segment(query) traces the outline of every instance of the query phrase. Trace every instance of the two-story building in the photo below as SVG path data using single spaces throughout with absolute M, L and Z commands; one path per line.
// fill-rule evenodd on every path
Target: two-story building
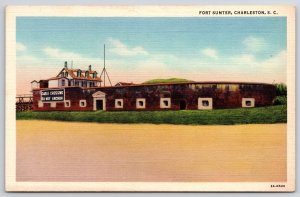
M 48 79 L 46 79 L 38 81 L 35 80 L 31 82 L 31 85 L 32 89 L 41 88 L 47 88 L 68 87 L 87 87 L 85 88 L 94 87 L 100 87 L 101 85 L 101 79 L 98 75 L 97 71 L 92 70 L 92 66 L 90 64 L 87 70 L 76 69 L 68 68 L 68 66 L 67 62 L 65 62 L 64 67 L 57 75 Z

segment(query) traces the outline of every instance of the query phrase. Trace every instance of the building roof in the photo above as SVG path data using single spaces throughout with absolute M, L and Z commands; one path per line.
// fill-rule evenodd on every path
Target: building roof
M 200 82 L 200 81 L 198 82 L 169 82 L 161 83 L 143 84 L 135 84 L 120 86 L 108 86 L 96 87 L 99 88 L 111 88 L 126 87 L 132 87 L 149 86 L 167 85 L 178 85 L 182 84 L 193 85 L 199 84 L 197 85 L 268 85 L 273 86 L 273 84 L 256 82 L 239 82 L 221 81 L 206 81 Z
M 76 69 L 63 68 L 56 77 L 58 80 L 58 78 L 62 78 L 63 77 L 59 77 L 60 73 L 65 70 L 68 74 L 68 75 L 74 79 L 81 80 L 98 81 L 102 81 L 100 77 L 97 76 L 97 71 L 90 70 L 86 70 Z M 89 75 L 92 74 L 96 74 L 96 77 L 94 78 Z M 80 71 L 81 71 L 80 76 L 77 76 L 77 72 Z M 89 72 L 89 74 L 86 78 L 85 73 L 88 72 Z M 50 79 L 52 79 L 51 77 Z
M 137 85 L 132 82 L 128 83 L 129 82 L 119 82 L 114 86 L 124 86 L 135 85 Z
M 46 80 L 54 80 L 63 78 L 67 78 L 65 77 L 52 77 Z
M 204 84 L 211 85 L 230 85 L 228 84 L 237 85 L 259 85 L 274 86 L 273 84 L 256 82 L 231 82 L 213 81 L 206 81 L 202 82 L 174 82 L 168 83 L 170 82 L 164 83 L 146 84 L 136 84 L 124 86 L 111 86 L 93 87 L 88 87 L 90 88 L 85 87 L 71 86 L 63 87 L 66 88 L 72 88 L 91 89 L 98 89 L 113 88 L 117 88 L 134 87 L 150 86 L 169 85 L 178 85 L 182 84 L 195 85 L 197 84 L 202 85 L 200 84 L 206 85 Z M 35 88 L 34 90 L 49 89 L 47 88 Z

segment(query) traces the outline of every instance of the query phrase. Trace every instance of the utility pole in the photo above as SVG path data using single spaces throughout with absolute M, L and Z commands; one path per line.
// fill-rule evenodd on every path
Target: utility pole
M 102 80 L 102 75 L 103 77 L 103 83 L 105 87 L 106 85 L 105 80 L 106 82 L 106 75 L 109 81 L 111 87 L 112 85 L 112 84 L 107 71 L 106 69 L 105 58 L 105 43 L 104 45 L 104 66 L 101 73 L 100 77 Z

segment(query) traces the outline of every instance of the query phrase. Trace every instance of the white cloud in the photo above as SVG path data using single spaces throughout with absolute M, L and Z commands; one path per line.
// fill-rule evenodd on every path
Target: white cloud
M 282 51 L 266 59 L 260 59 L 251 53 L 247 54 L 242 53 L 238 55 L 221 57 L 216 54 L 212 58 L 218 58 L 211 61 L 196 57 L 191 59 L 182 58 L 178 58 L 175 56 L 166 54 L 157 56 L 153 55 L 150 55 L 142 61 L 134 62 L 130 66 L 130 72 L 127 70 L 119 71 L 121 70 L 114 70 L 113 73 L 115 80 L 121 77 L 124 82 L 127 76 L 132 81 L 137 83 L 145 81 L 149 79 L 158 78 L 167 78 L 174 77 L 185 78 L 197 81 L 210 81 L 214 80 L 225 81 L 229 81 L 262 82 L 271 83 L 275 80 L 277 82 L 286 82 L 286 51 Z M 126 65 L 126 61 L 122 60 L 115 65 L 119 68 Z
M 109 51 L 118 55 L 123 56 L 130 56 L 143 55 L 147 55 L 149 54 L 143 47 L 139 46 L 133 47 L 131 48 L 127 46 L 119 40 L 111 38 L 110 37 L 107 41 L 112 45 L 112 48 L 109 49 Z
M 257 59 L 254 55 L 250 54 L 244 54 L 237 56 L 232 57 L 227 61 L 229 66 L 226 74 L 230 72 L 235 73 L 240 76 L 245 76 L 242 79 L 244 82 L 247 78 L 251 80 L 249 81 L 266 82 L 271 83 L 275 81 L 278 82 L 286 82 L 286 72 L 287 66 L 286 68 L 287 62 L 286 51 L 282 50 L 276 54 L 266 59 L 262 60 Z M 223 68 L 226 69 L 226 67 Z
M 25 54 L 23 55 L 18 55 L 17 58 L 17 63 L 21 64 L 22 62 L 27 63 L 35 63 L 39 62 L 39 63 L 41 62 L 40 59 L 39 59 L 36 57 L 31 55 Z
M 286 52 L 284 49 L 276 54 L 266 59 L 262 60 L 258 60 L 254 55 L 250 54 L 243 54 L 231 57 L 230 59 L 229 57 L 229 63 L 233 65 L 238 65 L 236 66 L 242 67 L 244 64 L 244 67 L 250 67 L 248 66 L 256 67 L 260 69 L 271 69 L 278 68 L 285 69 L 287 63 Z
M 252 53 L 243 53 L 232 56 L 219 56 L 216 50 L 209 48 L 205 48 L 201 52 L 211 59 L 196 56 L 189 58 L 179 58 L 172 54 L 150 54 L 142 58 L 125 58 L 107 59 L 107 69 L 113 84 L 119 81 L 125 81 L 137 83 L 143 82 L 149 79 L 158 78 L 169 78 L 174 77 L 185 78 L 197 81 L 210 81 L 214 80 L 223 81 L 247 81 L 266 82 L 271 83 L 275 80 L 277 82 L 286 82 L 286 51 L 282 51 L 267 58 L 262 60 L 258 58 Z M 68 61 L 73 60 L 74 64 L 74 68 L 86 69 L 89 64 L 100 73 L 103 67 L 103 59 L 90 57 L 83 54 L 72 52 L 57 48 L 47 47 L 42 50 L 46 56 L 34 56 L 31 54 L 21 54 L 17 55 L 17 66 L 19 71 L 28 71 L 27 74 L 30 75 L 26 83 L 30 89 L 29 79 L 42 79 L 56 75 L 59 70 L 63 65 L 63 61 Z
M 210 48 L 206 48 L 202 50 L 201 49 L 201 53 L 206 56 L 210 58 L 217 59 L 218 59 L 217 51 L 214 49 Z
M 265 72 L 266 73 L 270 73 L 270 74 L 274 73 L 278 73 L 278 75 L 280 74 L 284 79 L 286 78 L 287 64 L 287 55 L 286 50 L 283 50 L 273 56 L 260 63 L 261 64 L 256 66 L 259 67 L 261 67 Z M 283 82 L 284 80 L 280 81 Z
M 230 63 L 232 63 L 234 65 L 244 66 L 248 66 L 251 65 L 256 64 L 256 59 L 254 55 L 250 54 L 239 54 L 241 55 L 234 56 L 230 58 L 229 59 Z
M 65 51 L 57 48 L 47 47 L 43 49 L 43 52 L 50 57 L 62 60 L 83 59 L 82 55 L 77 53 Z
M 246 48 L 246 50 L 253 52 L 258 52 L 263 50 L 267 48 L 267 44 L 264 38 L 252 36 L 251 36 L 247 37 L 247 38 L 243 40 L 243 44 Z
M 95 64 L 97 61 L 98 65 L 100 63 L 100 59 L 96 59 L 82 55 L 82 54 L 64 50 L 57 48 L 47 47 L 43 49 L 43 51 L 48 57 L 47 59 L 50 61 L 54 61 L 52 60 L 59 62 L 68 61 L 68 62 L 72 61 L 78 66 L 84 66 L 91 64 Z
M 19 42 L 17 42 L 16 45 L 16 50 L 19 51 L 25 51 L 27 47 L 23 44 Z

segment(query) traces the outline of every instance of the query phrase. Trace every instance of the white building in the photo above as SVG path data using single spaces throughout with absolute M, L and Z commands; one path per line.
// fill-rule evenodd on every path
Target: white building
M 57 75 L 57 76 L 50 78 L 46 80 L 41 80 L 38 82 L 35 80 L 31 82 L 32 89 L 39 88 L 50 88 L 65 87 L 69 86 L 78 87 L 100 87 L 101 85 L 101 78 L 97 76 L 97 71 L 93 71 L 91 67 L 91 65 L 89 65 L 88 70 L 74 69 L 69 69 L 66 61 L 64 67 Z M 49 83 L 45 83 L 45 81 L 47 82 Z

